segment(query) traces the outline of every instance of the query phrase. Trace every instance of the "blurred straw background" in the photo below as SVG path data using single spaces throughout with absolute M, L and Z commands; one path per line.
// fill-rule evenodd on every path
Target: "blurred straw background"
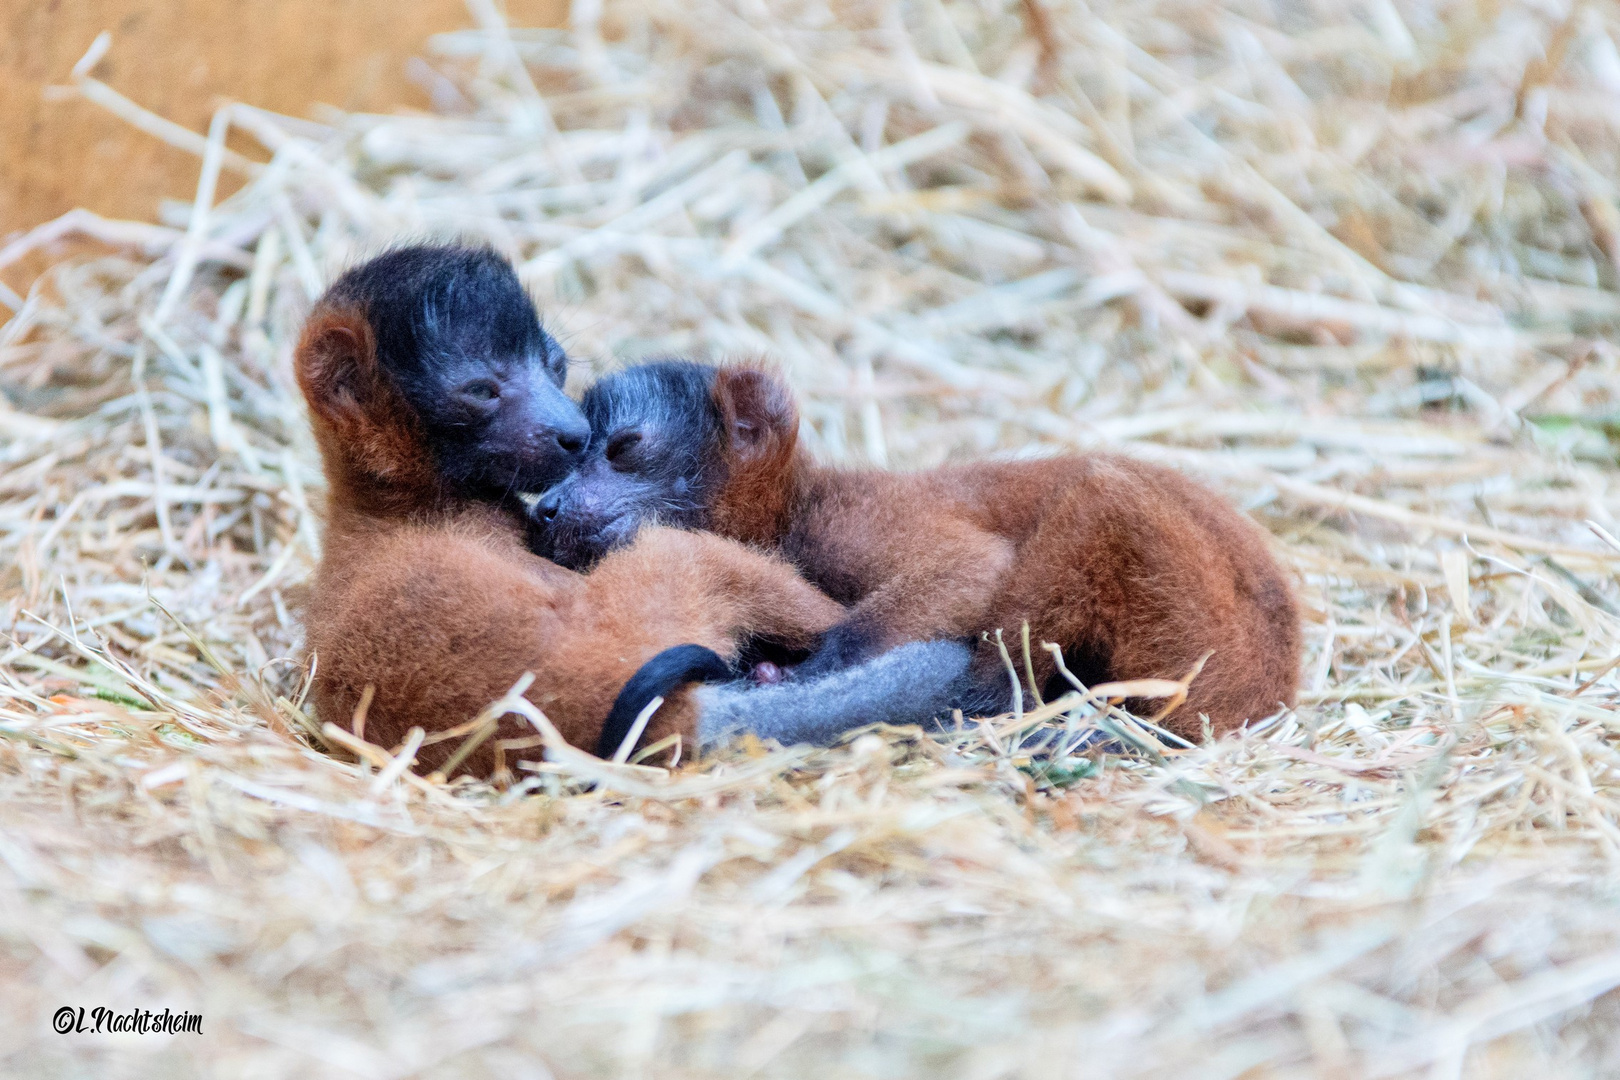
M 1620 8 L 1602 2 L 909 0 L 903 3 L 577 0 L 564 30 L 509 28 L 493 0 L 471 0 L 478 27 L 431 41 L 434 115 L 328 114 L 317 123 L 226 104 L 204 134 L 175 125 L 97 80 L 106 37 L 72 71 L 72 91 L 198 158 L 197 198 L 154 225 L 74 213 L 0 243 L 0 268 L 79 235 L 121 252 L 59 265 L 26 295 L 0 292 L 0 545 L 7 619 L 0 687 L 0 1071 L 16 1076 L 645 1077 L 1599 1077 L 1620 1074 L 1620 492 L 1620 355 Z M 308 302 L 341 267 L 404 236 L 481 238 L 513 256 L 585 380 L 619 363 L 662 353 L 772 356 L 801 390 L 809 442 L 828 459 L 916 468 L 951 458 L 1106 446 L 1172 463 L 1209 481 L 1263 521 L 1302 584 L 1309 643 L 1301 707 L 1211 746 L 1037 754 L 1109 719 L 1068 700 L 937 736 L 881 730 L 829 751 L 749 746 L 676 772 L 606 768 L 556 745 L 501 786 L 417 778 L 390 747 L 335 746 L 300 711 L 299 592 L 319 549 L 321 478 L 289 371 L 290 348 Z M 50 1015 L 61 1005 L 200 1010 L 202 1036 L 55 1035 Z

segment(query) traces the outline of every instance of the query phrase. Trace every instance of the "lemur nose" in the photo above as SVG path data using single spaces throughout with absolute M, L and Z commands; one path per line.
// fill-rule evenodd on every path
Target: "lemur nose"
M 534 513 L 546 522 L 554 521 L 560 512 L 562 497 L 560 491 L 555 489 L 543 495 L 534 505 Z M 561 435 L 558 442 L 561 442 Z
M 556 436 L 556 440 L 561 449 L 570 454 L 577 454 L 583 450 L 588 440 L 588 436 L 583 436 L 559 431 Z

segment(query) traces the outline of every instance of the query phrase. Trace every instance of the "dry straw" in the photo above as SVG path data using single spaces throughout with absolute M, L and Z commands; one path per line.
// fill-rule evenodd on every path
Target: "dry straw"
M 444 1077 L 1599 1077 L 1620 1071 L 1620 841 L 1617 323 L 1620 319 L 1620 14 L 1612 3 L 1177 3 L 1172 0 L 941 0 L 841 5 L 730 0 L 576 2 L 570 30 L 512 30 L 481 0 L 472 30 L 440 37 L 417 68 L 439 113 L 294 120 L 227 104 L 205 135 L 181 129 L 95 79 L 106 40 L 71 74 L 75 92 L 200 158 L 198 199 L 148 226 L 75 213 L 0 245 L 0 265 L 72 233 L 103 240 L 115 253 L 56 267 L 0 328 L 0 536 L 9 629 L 0 666 L 0 1070 L 9 1075 Z M 1158 745 L 1134 720 L 1070 698 L 936 735 L 881 731 L 834 750 L 744 748 L 670 773 L 569 752 L 539 727 L 506 786 L 439 783 L 404 770 L 404 752 L 317 729 L 300 707 L 298 596 L 318 550 L 320 477 L 287 364 L 300 313 L 339 267 L 394 240 L 447 234 L 482 239 L 512 255 L 585 374 L 659 352 L 775 357 L 803 395 L 809 441 L 826 458 L 916 467 L 959 456 L 1110 446 L 1188 468 L 1254 512 L 1301 577 L 1310 642 L 1301 707 L 1211 746 Z M 200 1010 L 202 1036 L 57 1036 L 49 1021 L 59 1005 Z M 1097 728 L 1128 749 L 1100 754 Z M 247 186 L 215 202 L 223 175 Z

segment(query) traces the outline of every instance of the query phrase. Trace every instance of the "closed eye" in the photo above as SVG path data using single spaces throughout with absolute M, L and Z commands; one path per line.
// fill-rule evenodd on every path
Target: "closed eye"
M 611 464 L 620 465 L 628 464 L 625 455 L 644 440 L 641 432 L 626 432 L 615 436 L 609 441 L 605 451 L 606 460 Z
M 545 361 L 547 367 L 552 371 L 559 374 L 566 375 L 569 359 L 564 350 L 554 341 L 549 341 Z
M 459 393 L 464 397 L 483 402 L 493 401 L 499 398 L 500 394 L 499 386 L 491 380 L 479 380 L 462 386 Z

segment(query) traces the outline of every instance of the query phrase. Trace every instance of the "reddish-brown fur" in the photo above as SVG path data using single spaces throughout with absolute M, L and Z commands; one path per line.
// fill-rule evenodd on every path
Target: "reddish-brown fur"
M 297 373 L 311 411 L 330 486 L 325 551 L 307 614 L 308 642 L 318 661 L 313 697 L 320 719 L 348 726 L 367 685 L 376 689 L 364 726 L 368 741 L 393 747 L 416 725 L 431 733 L 459 725 L 507 691 L 526 670 L 537 676 L 527 694 L 570 743 L 591 749 L 620 687 L 643 663 L 668 646 L 693 642 L 733 658 L 743 638 L 756 634 L 802 648 L 844 615 L 841 608 L 796 575 L 785 563 L 718 537 L 653 527 L 583 576 L 530 554 L 516 516 L 486 503 L 456 498 L 440 481 L 411 411 L 378 363 L 369 326 L 361 312 L 323 307 L 310 319 L 297 352 Z M 691 748 L 694 717 L 687 702 L 672 702 L 654 718 L 646 742 L 680 731 Z M 428 745 L 419 756 L 420 767 L 439 767 L 456 750 L 459 740 Z M 494 768 L 493 741 L 487 741 L 460 767 L 484 775 Z M 534 735 L 526 720 L 503 719 L 495 739 Z
M 797 415 L 789 389 L 768 372 L 741 367 L 720 369 L 713 392 L 724 423 L 727 480 L 711 506 L 710 526 L 722 535 L 778 549 L 836 598 L 852 605 L 847 626 L 869 651 L 907 641 L 1001 629 L 1018 658 L 1020 626 L 1029 622 L 1036 683 L 1044 686 L 1057 668 L 1039 642 L 1056 642 L 1077 662 L 1076 674 L 1091 679 L 1180 678 L 1212 650 L 1185 703 L 1164 721 L 1184 737 L 1200 735 L 1202 712 L 1218 734 L 1294 703 L 1302 640 L 1296 600 L 1260 529 L 1215 494 L 1172 470 L 1116 455 L 1095 454 L 954 466 L 911 474 L 819 467 L 796 443 Z M 975 668 L 983 679 L 1004 671 L 999 649 L 983 644 Z

